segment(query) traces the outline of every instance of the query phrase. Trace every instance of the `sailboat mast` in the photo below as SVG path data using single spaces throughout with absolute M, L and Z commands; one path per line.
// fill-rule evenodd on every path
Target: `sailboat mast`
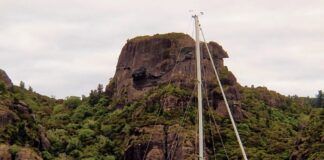
M 197 75 L 198 101 L 198 111 L 199 135 L 199 160 L 204 160 L 204 145 L 203 120 L 203 116 L 202 97 L 202 89 L 201 70 L 201 64 L 200 51 L 199 28 L 200 28 L 199 24 L 198 15 L 194 15 L 193 17 L 195 21 L 195 39 L 196 45 L 195 43 L 196 55 L 197 74 Z

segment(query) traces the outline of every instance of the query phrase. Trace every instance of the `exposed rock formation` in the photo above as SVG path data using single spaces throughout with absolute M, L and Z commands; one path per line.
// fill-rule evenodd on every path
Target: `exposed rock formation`
M 194 51 L 194 40 L 188 35 L 180 33 L 169 33 L 160 35 L 137 37 L 127 41 L 121 52 L 117 66 L 116 72 L 112 83 L 107 87 L 107 91 L 115 98 L 124 99 L 126 103 L 140 98 L 146 93 L 152 89 L 162 84 L 172 83 L 182 87 L 193 89 L 195 84 L 196 70 L 196 63 Z M 224 86 L 227 86 L 225 91 L 228 97 L 231 101 L 232 107 L 238 112 L 235 112 L 235 117 L 239 119 L 243 118 L 238 101 L 241 97 L 238 88 L 238 84 L 234 75 L 223 65 L 223 58 L 227 58 L 228 56 L 221 46 L 214 42 L 209 42 L 208 45 L 214 59 L 216 66 L 220 73 L 222 82 Z M 202 61 L 203 81 L 207 88 L 208 96 L 211 103 L 214 108 L 222 107 L 223 102 L 216 80 L 206 48 L 202 44 Z M 178 103 L 180 102 L 173 97 L 165 97 L 164 107 L 177 106 L 173 103 Z M 223 115 L 228 114 L 225 112 L 218 112 Z
M 192 133 L 188 138 L 188 135 L 184 141 L 184 134 L 178 133 L 179 129 L 178 125 L 173 126 L 159 125 L 150 126 L 139 128 L 135 131 L 137 135 L 142 135 L 151 136 L 149 141 L 144 144 L 135 144 L 141 137 L 133 136 L 131 143 L 134 143 L 134 145 L 130 145 L 125 154 L 125 159 L 130 160 L 143 159 L 144 156 L 146 160 L 153 160 L 176 159 L 194 159 L 195 147 L 194 137 L 195 133 Z M 189 138 L 193 139 L 192 142 Z
M 35 118 L 35 115 L 33 113 L 31 108 L 25 103 L 21 101 L 15 101 L 10 105 L 10 109 L 14 111 L 18 114 L 20 118 L 28 120 L 32 120 L 32 122 Z
M 6 72 L 1 69 L 0 70 L 0 82 L 4 83 L 6 87 L 10 88 L 13 87 L 13 84 L 11 80 L 6 73 Z
M 50 149 L 51 145 L 51 144 L 46 135 L 46 131 L 44 127 L 40 125 L 38 126 L 39 128 L 39 138 L 41 143 L 41 147 L 43 150 L 47 150 Z
M 190 90 L 194 89 L 196 78 L 195 44 L 193 39 L 188 35 L 180 33 L 169 33 L 160 35 L 137 37 L 127 41 L 121 52 L 117 66 L 116 72 L 112 82 L 106 87 L 106 92 L 115 99 L 119 99 L 125 104 L 142 98 L 145 94 L 159 86 L 170 83 L 182 88 L 186 88 Z M 179 141 L 187 136 L 176 133 L 169 132 L 163 135 L 163 126 L 158 125 L 149 127 L 139 128 L 138 132 L 151 134 L 155 137 L 150 141 L 130 144 L 125 154 L 125 159 L 143 159 L 144 156 L 146 159 L 165 159 L 169 151 L 166 151 L 175 140 L 175 134 Z M 234 75 L 223 65 L 223 58 L 227 58 L 228 56 L 221 46 L 215 42 L 209 42 L 208 45 L 210 49 L 213 59 L 220 74 L 221 81 L 225 87 L 225 91 L 227 95 L 236 120 L 243 119 L 243 114 L 239 101 L 241 97 L 238 88 L 239 86 Z M 202 44 L 202 58 L 201 56 L 203 81 L 210 104 L 220 115 L 227 116 L 227 112 L 223 100 L 206 48 Z M 152 102 L 145 102 L 153 104 L 157 102 L 165 111 L 169 111 L 177 107 L 184 107 L 188 99 L 182 99 L 178 97 L 170 95 L 158 97 Z M 176 150 L 175 159 L 188 159 L 190 155 L 194 155 L 195 146 L 194 142 L 189 141 L 180 143 L 177 147 L 172 149 Z M 148 152 L 144 155 L 145 148 L 148 148 Z M 134 136 L 134 140 L 140 137 Z
M 14 122 L 18 120 L 19 120 L 19 118 L 15 113 L 8 109 L 3 106 L 0 106 L 0 128 L 4 128 L 6 125 Z
M 171 82 L 179 85 L 193 88 L 196 72 L 194 53 L 194 41 L 190 36 L 180 33 L 169 33 L 171 34 L 157 35 L 146 37 L 139 37 L 129 40 L 122 50 L 118 62 L 115 76 L 116 86 L 116 90 L 115 97 L 127 97 L 127 100 L 133 100 L 139 98 L 147 91 L 160 84 L 163 84 Z M 223 50 L 221 46 L 214 42 L 209 42 L 209 46 L 215 62 L 219 69 L 223 69 L 223 59 L 228 57 L 227 53 Z M 203 51 L 202 61 L 202 65 L 205 75 L 213 75 L 213 71 L 205 47 L 202 47 Z M 235 77 L 231 74 L 229 74 L 227 79 L 223 79 L 226 84 L 234 85 L 236 81 Z M 208 84 L 215 84 L 215 76 L 205 76 L 204 79 Z

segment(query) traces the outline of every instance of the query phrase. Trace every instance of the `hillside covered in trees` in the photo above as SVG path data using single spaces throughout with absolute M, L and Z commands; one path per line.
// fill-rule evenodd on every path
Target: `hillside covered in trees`
M 121 52 L 117 66 L 115 75 L 106 86 L 100 85 L 86 96 L 80 97 L 70 96 L 63 100 L 51 98 L 39 94 L 33 91 L 30 86 L 27 90 L 24 82 L 17 86 L 13 85 L 9 77 L 4 71 L 0 70 L 0 160 L 22 160 L 26 159 L 35 160 L 44 159 L 49 160 L 56 159 L 112 160 L 119 159 L 133 160 L 152 159 L 196 159 L 197 151 L 197 115 L 195 85 L 195 73 L 194 42 L 190 36 L 180 33 L 169 33 L 160 35 L 136 37 L 127 41 Z M 235 77 L 224 64 L 223 59 L 229 56 L 217 42 L 208 42 L 209 46 L 218 69 L 241 137 L 249 159 L 304 159 L 317 160 L 324 159 L 324 110 L 321 106 L 323 102 L 320 93 L 315 99 L 295 96 L 285 96 L 264 87 L 256 87 L 240 86 Z M 206 54 L 206 48 L 202 48 L 202 58 L 204 90 L 205 140 L 208 159 L 242 159 L 241 154 L 220 93 L 220 89 L 213 76 L 209 58 Z

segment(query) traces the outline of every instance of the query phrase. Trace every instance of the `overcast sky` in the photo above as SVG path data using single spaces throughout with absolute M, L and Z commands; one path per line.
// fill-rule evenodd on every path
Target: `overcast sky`
M 113 76 L 120 51 L 126 40 L 135 36 L 172 32 L 183 32 L 191 35 L 193 28 L 189 10 L 205 11 L 205 15 L 200 18 L 207 39 L 215 41 L 222 45 L 231 57 L 224 62 L 234 74 L 242 85 L 266 86 L 285 95 L 314 96 L 319 89 L 324 89 L 324 1 L 318 0 L 203 0 L 165 0 L 161 1 L 143 0 L 98 0 L 94 1 L 86 0 L 0 0 L 0 67 L 7 72 L 16 85 L 21 80 L 33 87 L 35 91 L 49 96 L 53 95 L 60 98 L 72 95 L 86 95 L 100 83 L 107 84 L 109 80 Z

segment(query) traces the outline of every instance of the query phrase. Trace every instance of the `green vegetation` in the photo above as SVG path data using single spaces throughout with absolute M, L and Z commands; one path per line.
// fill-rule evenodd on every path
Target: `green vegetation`
M 81 101 L 80 97 L 70 96 L 71 97 L 67 97 L 63 104 L 64 104 L 64 106 L 70 109 L 74 109 L 81 105 L 82 101 Z
M 27 90 L 21 87 L 15 87 L 8 92 L 0 83 L 0 113 L 7 111 L 18 117 L 14 123 L 0 127 L 0 143 L 10 143 L 10 152 L 13 156 L 18 153 L 20 148 L 26 145 L 35 148 L 44 159 L 93 159 L 106 160 L 123 159 L 124 153 L 130 144 L 144 144 L 148 140 L 149 134 L 134 136 L 139 128 L 154 125 L 179 126 L 185 136 L 194 140 L 197 111 L 194 104 L 185 104 L 181 106 L 175 106 L 171 109 L 161 105 L 160 101 L 167 97 L 189 101 L 192 92 L 173 85 L 162 85 L 144 95 L 140 100 L 123 104 L 121 99 L 113 99 L 106 94 L 101 85 L 90 93 L 89 97 L 68 97 L 64 100 L 55 100 Z M 245 118 L 238 122 L 238 128 L 248 155 L 250 159 L 288 159 L 293 155 L 299 155 L 308 159 L 324 159 L 322 142 L 324 134 L 322 129 L 324 112 L 322 108 L 313 108 L 310 98 L 286 97 L 262 87 L 253 88 L 241 87 L 240 91 L 243 96 L 241 101 L 244 112 Z M 209 149 L 208 154 L 211 159 L 227 159 L 213 122 L 211 115 L 215 117 L 216 121 L 219 126 L 226 150 L 230 159 L 240 159 L 240 152 L 229 118 L 220 116 L 214 111 L 207 111 L 205 120 L 206 144 Z M 26 104 L 32 111 L 35 116 L 27 116 L 8 107 L 17 102 Z M 50 143 L 50 148 L 41 148 L 39 137 L 39 126 L 44 126 L 47 138 Z M 228 74 L 228 70 L 223 70 L 222 75 Z M 213 145 L 217 152 L 213 152 Z
M 318 94 L 316 95 L 316 99 L 315 106 L 317 107 L 324 108 L 324 97 L 322 91 L 323 90 L 319 90 Z
M 19 86 L 20 88 L 25 89 L 25 83 L 22 81 L 20 81 Z
M 4 83 L 0 81 L 0 94 L 4 94 L 6 91 L 6 87 Z
M 182 38 L 187 36 L 186 34 L 182 33 L 169 33 L 165 34 L 156 34 L 152 36 L 146 35 L 142 36 L 138 36 L 127 41 L 136 42 L 142 41 L 146 40 L 149 40 L 157 38 L 162 39 L 160 38 L 169 39 L 177 39 Z

